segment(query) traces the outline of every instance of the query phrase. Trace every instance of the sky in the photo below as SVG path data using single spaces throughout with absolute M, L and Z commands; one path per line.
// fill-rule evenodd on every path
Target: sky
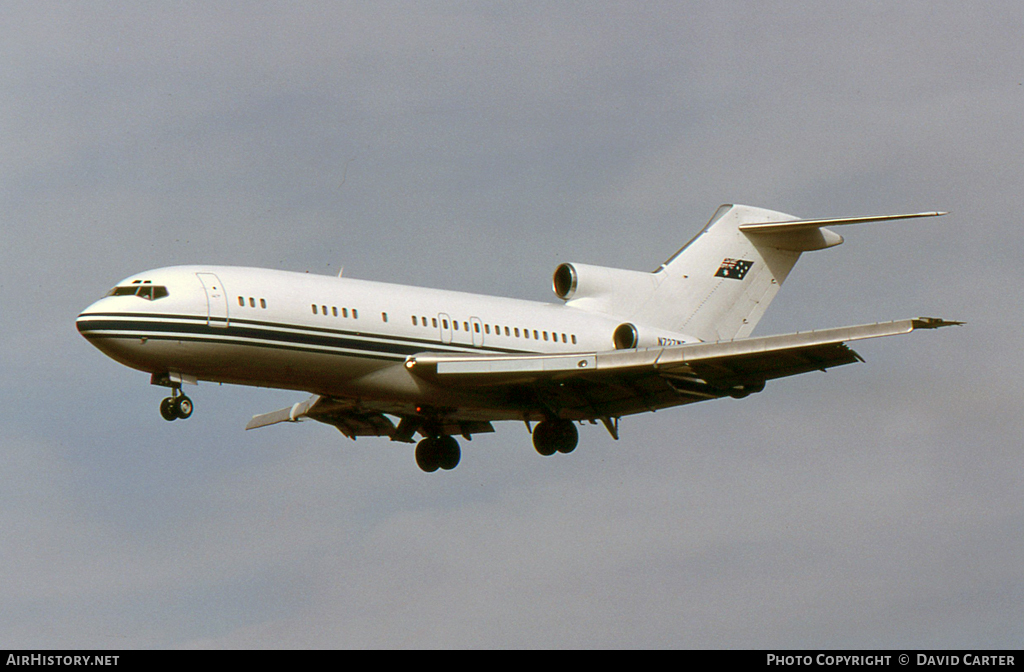
M 0 642 L 10 648 L 1019 648 L 1024 642 L 1024 360 L 1020 346 L 1024 109 L 1024 15 L 1018 3 L 900 2 L 101 2 L 0 2 L 0 581 Z M 550 274 L 563 261 L 651 271 L 694 235 L 722 203 L 743 203 L 813 218 L 943 210 L 946 217 L 843 228 L 844 246 L 804 255 L 754 335 L 926 316 L 967 321 L 964 326 L 857 344 L 865 363 L 769 383 L 764 393 L 622 419 L 620 440 L 587 425 L 574 454 L 541 458 L 522 424 L 508 423 L 467 443 L 457 470 L 426 475 L 416 467 L 411 446 L 370 437 L 351 442 L 329 426 L 311 422 L 243 432 L 249 417 L 305 399 L 301 393 L 203 383 L 189 391 L 197 410 L 187 422 L 166 423 L 157 410 L 166 391 L 94 350 L 74 329 L 76 315 L 128 274 L 178 263 L 252 265 L 551 301 Z

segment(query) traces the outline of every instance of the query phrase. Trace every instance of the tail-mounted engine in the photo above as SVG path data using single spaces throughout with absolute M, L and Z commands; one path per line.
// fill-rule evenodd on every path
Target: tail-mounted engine
M 659 282 L 657 274 L 574 263 L 562 263 L 554 271 L 552 284 L 554 293 L 572 307 L 627 319 L 636 314 L 653 296 Z M 699 340 L 673 331 L 644 326 L 625 321 L 616 326 L 611 335 L 612 344 L 615 349 L 629 349 L 674 346 Z
M 613 332 L 612 337 L 613 347 L 618 350 L 641 348 L 669 347 L 698 342 L 698 340 L 679 333 L 647 327 L 640 326 L 627 322 L 617 326 Z
M 556 268 L 553 277 L 553 291 L 560 299 L 586 310 L 624 315 L 630 315 L 650 299 L 657 286 L 657 277 L 651 273 L 573 263 L 563 263 Z

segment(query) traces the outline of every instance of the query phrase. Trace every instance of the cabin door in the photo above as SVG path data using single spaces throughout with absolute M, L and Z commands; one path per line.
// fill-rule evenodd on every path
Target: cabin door
M 480 319 L 476 317 L 472 317 L 470 320 L 470 325 L 472 336 L 473 345 L 479 347 L 484 344 L 484 331 L 482 323 Z
M 440 335 L 442 343 L 449 344 L 453 341 L 453 327 L 451 318 L 447 314 L 441 313 L 438 316 L 438 326 L 440 331 Z
M 227 328 L 229 323 L 227 295 L 217 275 L 210 273 L 196 273 L 204 288 L 207 301 L 207 324 L 212 327 Z

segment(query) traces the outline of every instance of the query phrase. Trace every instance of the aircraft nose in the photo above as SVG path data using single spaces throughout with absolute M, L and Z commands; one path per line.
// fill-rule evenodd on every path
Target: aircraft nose
M 86 312 L 83 312 L 77 317 L 75 323 L 76 327 L 80 334 L 85 335 L 85 320 L 83 319 L 86 315 Z
M 84 311 L 80 314 L 79 314 L 75 321 L 76 328 L 81 335 L 85 336 L 87 331 L 86 324 L 87 311 Z
M 86 308 L 76 317 L 75 324 L 77 329 L 81 335 L 88 337 L 89 328 L 89 324 L 97 310 L 96 308 L 99 302 L 95 302 Z

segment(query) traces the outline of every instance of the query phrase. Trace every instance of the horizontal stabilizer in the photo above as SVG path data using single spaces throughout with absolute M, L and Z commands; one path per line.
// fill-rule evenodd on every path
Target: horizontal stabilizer
M 793 232 L 831 226 L 867 223 L 906 219 L 943 216 L 947 212 L 923 212 L 910 214 L 821 219 L 797 219 L 785 221 L 741 224 L 738 228 L 741 232 L 760 234 L 775 234 Z

